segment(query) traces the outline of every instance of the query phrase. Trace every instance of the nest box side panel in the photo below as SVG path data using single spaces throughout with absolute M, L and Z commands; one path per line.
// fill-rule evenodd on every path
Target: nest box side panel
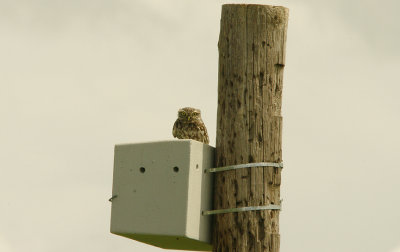
M 188 210 L 188 218 L 186 231 L 187 236 L 190 238 L 196 239 L 203 242 L 211 244 L 212 220 L 212 216 L 203 216 L 201 211 L 212 209 L 213 195 L 212 196 L 213 186 L 213 174 L 209 173 L 204 173 L 206 169 L 214 167 L 214 152 L 215 148 L 205 144 L 196 141 L 192 141 L 191 146 L 191 153 L 189 179 Z

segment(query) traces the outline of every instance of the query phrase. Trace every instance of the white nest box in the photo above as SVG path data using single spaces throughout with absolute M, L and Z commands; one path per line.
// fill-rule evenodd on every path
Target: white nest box
M 205 169 L 212 168 L 214 164 L 214 147 L 192 140 L 167 141 L 135 144 L 123 144 L 115 146 L 111 223 L 111 233 L 126 237 L 162 248 L 203 251 L 212 250 L 211 241 L 211 224 L 212 217 L 202 215 L 202 211 L 212 209 L 212 189 L 213 185 L 212 174 L 203 172 Z

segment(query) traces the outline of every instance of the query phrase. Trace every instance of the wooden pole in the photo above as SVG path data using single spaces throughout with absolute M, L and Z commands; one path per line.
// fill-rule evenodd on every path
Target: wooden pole
M 288 8 L 263 5 L 227 4 L 222 7 L 219 47 L 218 104 L 217 121 L 216 160 L 217 167 L 238 164 L 260 162 L 282 162 L 281 137 L 282 124 L 281 107 L 283 70 L 285 65 L 285 50 L 288 15 Z M 216 214 L 214 221 L 214 230 L 213 251 L 259 251 L 278 252 L 280 244 L 279 225 L 279 210 L 260 210 L 235 213 Z M 215 176 L 215 188 L 214 209 L 225 209 L 273 204 L 280 204 L 281 169 L 272 167 L 255 167 L 219 172 Z

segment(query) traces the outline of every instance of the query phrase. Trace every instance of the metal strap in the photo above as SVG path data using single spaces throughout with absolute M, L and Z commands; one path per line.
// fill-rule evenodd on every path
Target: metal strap
M 283 168 L 283 163 L 262 162 L 261 162 L 257 163 L 253 163 L 234 165 L 228 166 L 215 168 L 211 168 L 205 169 L 205 173 L 209 173 L 225 171 L 230 170 L 245 168 L 254 167 L 272 167 Z
M 281 205 L 277 205 L 269 204 L 271 205 L 261 206 L 253 206 L 237 208 L 226 209 L 212 210 L 206 211 L 202 211 L 202 215 L 210 215 L 226 213 L 241 212 L 249 211 L 262 210 L 281 210 Z

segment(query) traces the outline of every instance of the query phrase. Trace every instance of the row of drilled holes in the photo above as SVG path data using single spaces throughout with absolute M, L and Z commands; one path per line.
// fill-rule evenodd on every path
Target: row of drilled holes
M 174 168 L 173 166 L 173 171 L 177 173 L 178 171 L 179 173 L 179 167 L 175 166 Z M 145 173 L 146 169 L 144 167 L 140 167 L 140 169 L 139 169 L 141 173 Z

